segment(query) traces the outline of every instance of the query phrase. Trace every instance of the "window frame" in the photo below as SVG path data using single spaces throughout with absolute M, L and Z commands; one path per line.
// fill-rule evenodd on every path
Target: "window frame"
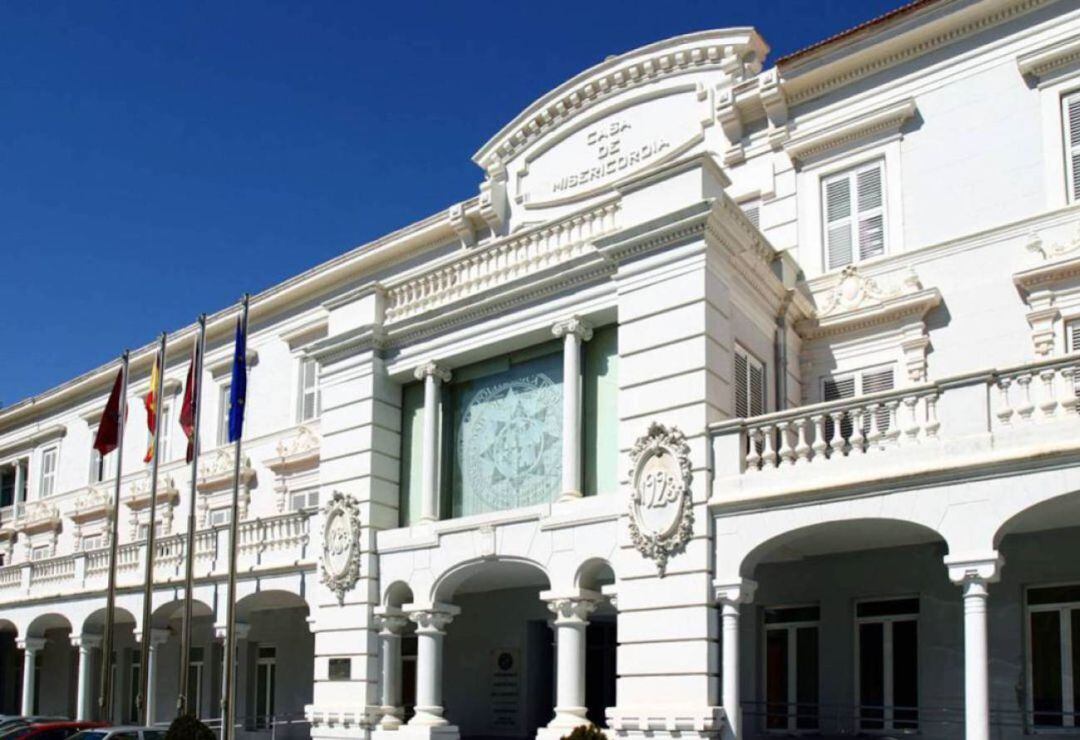
M 1027 585 L 1024 589 L 1023 606 L 1025 684 L 1025 727 L 1034 734 L 1080 734 L 1080 708 L 1066 687 L 1072 688 L 1080 679 L 1071 660 L 1072 646 L 1071 619 L 1074 612 L 1080 615 L 1080 601 L 1060 602 L 1032 605 L 1029 596 L 1032 591 L 1063 586 L 1080 586 L 1077 581 Z M 1036 712 L 1034 706 L 1034 657 L 1033 632 L 1031 628 L 1031 614 L 1039 612 L 1055 612 L 1061 615 L 1069 615 L 1069 619 L 1059 618 L 1059 647 L 1062 688 L 1061 705 L 1062 725 L 1035 725 Z
M 217 427 L 216 434 L 217 447 L 225 447 L 228 443 L 229 415 L 231 403 L 230 399 L 231 395 L 231 381 L 219 383 L 218 390 Z
M 914 622 L 916 626 L 916 680 L 918 693 L 919 672 L 923 664 L 919 657 L 919 647 L 921 635 L 922 598 L 916 594 L 860 598 L 855 600 L 853 606 L 854 674 L 854 711 L 856 726 L 859 732 L 873 734 L 883 734 L 891 732 L 920 733 L 922 723 L 921 706 L 917 704 L 914 708 L 916 714 L 914 720 L 901 720 L 904 724 L 913 723 L 915 728 L 895 727 L 895 688 L 892 684 L 891 675 L 894 668 L 891 637 L 893 625 L 898 622 Z M 860 627 L 864 624 L 883 624 L 882 657 L 883 706 L 880 729 L 863 727 L 862 680 L 862 648 Z M 864 617 L 858 616 L 858 607 L 863 604 L 906 601 L 904 600 L 918 600 L 918 611 L 914 613 L 877 615 Z
M 1071 128 L 1069 118 L 1069 104 L 1074 101 L 1080 104 L 1080 88 L 1074 88 L 1060 93 L 1059 98 L 1059 105 L 1061 132 L 1060 142 L 1065 179 L 1065 204 L 1074 204 L 1080 202 L 1080 181 L 1075 170 L 1074 156 L 1080 156 L 1080 142 L 1073 146 L 1071 139 Z
M 888 210 L 888 191 L 889 185 L 885 157 L 877 156 L 839 170 L 821 174 L 819 178 L 822 261 L 826 273 L 840 270 L 849 265 L 857 265 L 889 256 L 889 236 L 891 225 Z M 850 260 L 842 264 L 834 265 L 830 263 L 828 204 L 828 188 L 830 184 L 846 179 L 849 185 L 850 212 L 847 217 L 850 240 Z M 862 258 L 859 239 L 860 233 L 859 225 L 863 218 L 870 218 L 881 215 L 881 253 Z M 860 191 L 858 184 L 858 175 L 874 169 L 878 170 L 881 190 L 879 205 L 862 212 L 858 206 Z
M 52 444 L 42 448 L 39 459 L 40 459 L 39 492 L 39 499 L 46 499 L 59 493 L 57 489 L 59 466 L 60 444 Z M 46 460 L 51 453 L 53 459 L 51 471 L 46 464 Z M 48 491 L 46 491 L 46 484 L 48 483 Z
M 821 625 L 820 603 L 800 603 L 798 604 L 770 605 L 761 609 L 763 648 L 761 652 L 761 662 L 762 695 L 764 702 L 764 731 L 768 734 L 791 735 L 820 734 L 820 692 L 821 686 L 820 679 L 821 661 L 820 657 Z M 817 727 L 811 728 L 798 728 L 799 717 L 797 688 L 798 674 L 798 657 L 797 638 L 799 629 L 811 627 L 817 630 L 818 652 L 818 699 L 816 706 L 818 710 Z M 768 635 L 770 631 L 785 631 L 787 639 L 788 679 L 787 728 L 769 728 L 768 723 L 770 715 L 768 696 Z M 798 620 L 770 623 L 765 622 L 766 611 L 796 609 L 800 608 L 814 608 L 818 610 L 818 618 L 814 620 Z
M 296 398 L 296 423 L 301 424 L 318 419 L 321 413 L 321 392 L 319 384 L 319 364 L 313 357 L 302 356 L 298 358 L 297 367 Z M 312 388 L 306 388 L 306 371 L 308 367 L 312 368 Z M 309 416 L 305 414 L 306 402 L 309 396 L 312 397 L 312 412 Z
M 253 717 L 255 729 L 267 729 L 272 726 L 276 708 L 275 703 L 277 684 L 276 670 L 277 666 L 277 655 L 276 646 L 259 644 L 256 648 L 256 657 Z M 265 703 L 266 712 L 260 714 L 259 707 L 260 696 Z M 262 654 L 264 650 L 273 651 L 273 655 L 267 657 Z M 262 685 L 265 677 L 266 685 Z
M 736 342 L 734 346 L 733 361 L 733 376 L 738 376 L 734 366 L 740 356 L 746 364 L 746 381 L 745 386 L 747 414 L 745 418 L 750 418 L 768 413 L 768 382 L 767 365 L 754 354 L 748 350 L 741 344 Z M 751 369 L 756 366 L 761 375 L 760 413 L 754 413 L 753 404 L 753 391 Z M 742 385 L 737 377 L 733 377 L 733 411 L 735 417 L 740 418 L 739 411 L 739 395 Z

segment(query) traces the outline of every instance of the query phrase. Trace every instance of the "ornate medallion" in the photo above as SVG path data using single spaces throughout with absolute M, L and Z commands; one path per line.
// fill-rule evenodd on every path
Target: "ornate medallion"
M 630 530 L 633 543 L 642 554 L 656 563 L 659 575 L 663 577 L 669 557 L 684 549 L 692 534 L 693 520 L 690 487 L 692 477 L 688 446 L 681 431 L 654 422 L 649 428 L 647 434 L 637 440 L 631 452 L 633 464 L 630 474 L 633 489 L 630 506 Z
M 534 373 L 481 388 L 469 400 L 461 418 L 459 444 L 462 497 L 465 514 L 527 506 L 548 501 L 558 489 L 561 475 L 562 388 L 544 373 Z
M 322 582 L 336 594 L 339 604 L 343 604 L 345 593 L 353 589 L 359 578 L 360 560 L 360 526 L 359 507 L 355 498 L 335 491 L 323 511 L 323 547 L 321 568 L 322 572 Z

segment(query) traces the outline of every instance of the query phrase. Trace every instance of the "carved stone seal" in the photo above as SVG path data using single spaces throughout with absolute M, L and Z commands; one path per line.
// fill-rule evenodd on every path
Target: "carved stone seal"
M 647 434 L 637 440 L 631 452 L 632 462 L 630 477 L 633 488 L 630 505 L 630 534 L 635 547 L 646 557 L 655 561 L 660 578 L 664 576 L 669 557 L 684 549 L 692 534 L 693 522 L 690 487 L 692 477 L 688 446 L 681 431 L 654 422 L 649 428 Z
M 323 510 L 323 542 L 321 564 L 322 582 L 337 595 L 339 604 L 343 604 L 345 593 L 353 589 L 359 579 L 360 561 L 360 524 L 359 507 L 355 498 L 335 491 Z

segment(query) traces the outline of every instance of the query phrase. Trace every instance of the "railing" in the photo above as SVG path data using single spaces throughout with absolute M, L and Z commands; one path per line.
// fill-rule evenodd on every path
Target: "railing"
M 745 419 L 726 421 L 710 426 L 717 480 L 741 475 L 747 486 L 755 478 L 766 488 L 779 492 L 833 482 L 854 483 L 880 476 L 964 464 L 968 458 L 1025 454 L 1027 445 L 1055 440 L 1058 445 L 1080 447 L 1080 416 L 1077 392 L 1080 381 L 1080 353 L 999 370 L 993 369 L 889 391 L 811 405 Z M 1046 425 L 1077 423 L 1077 434 L 1046 434 Z M 790 467 L 807 470 L 798 479 L 781 473 Z
M 586 252 L 588 243 L 615 229 L 618 206 L 612 202 L 574 215 L 556 223 L 543 226 L 478 249 L 466 257 L 390 287 L 387 292 L 386 317 L 389 322 L 404 319 L 469 297 L 496 286 L 566 262 Z
M 238 535 L 238 548 L 241 553 L 287 550 L 308 543 L 308 514 L 303 512 L 285 514 L 263 519 L 258 519 L 240 523 Z
M 7 567 L 5 568 L 0 568 L 0 589 L 12 588 L 21 585 L 21 569 L 17 567 Z
M 52 582 L 66 580 L 73 578 L 75 574 L 75 561 L 69 555 L 42 560 L 30 562 L 30 580 L 32 584 Z

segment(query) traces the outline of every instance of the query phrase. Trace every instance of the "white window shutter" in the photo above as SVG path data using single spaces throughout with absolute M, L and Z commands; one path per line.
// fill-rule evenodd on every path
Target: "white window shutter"
M 748 392 L 748 377 L 747 356 L 741 351 L 737 349 L 734 354 L 735 412 L 736 418 L 745 418 L 750 415 Z
M 1068 200 L 1072 202 L 1080 201 L 1080 93 L 1076 93 L 1063 100 L 1063 111 L 1065 135 Z
M 851 181 L 845 176 L 825 182 L 826 247 L 828 268 L 832 269 L 849 264 L 852 260 L 852 239 L 851 226 L 852 206 Z
M 893 368 L 887 368 L 864 371 L 862 378 L 862 394 L 869 394 L 891 390 L 894 388 Z
M 760 206 L 756 203 L 748 204 L 743 205 L 742 209 L 747 218 L 756 228 L 760 228 Z
M 1066 351 L 1070 353 L 1076 352 L 1080 352 L 1080 319 L 1069 321 L 1066 325 Z
M 864 260 L 884 254 L 885 246 L 882 169 L 879 164 L 874 167 L 858 172 L 856 176 L 857 190 L 859 259 Z
M 749 385 L 750 415 L 755 416 L 761 415 L 765 413 L 765 375 L 764 368 L 760 363 L 752 362 L 749 368 Z

